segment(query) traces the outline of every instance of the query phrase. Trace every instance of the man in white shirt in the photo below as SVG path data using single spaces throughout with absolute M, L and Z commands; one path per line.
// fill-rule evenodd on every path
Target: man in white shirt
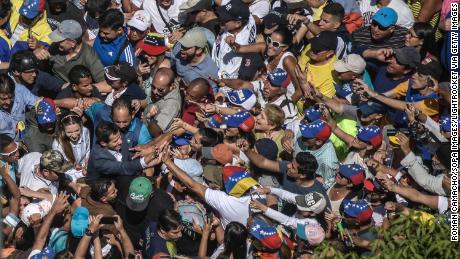
M 180 11 L 179 7 L 187 0 L 130 0 L 133 5 L 138 9 L 142 9 L 148 12 L 152 20 L 152 24 L 156 32 L 161 33 L 165 35 L 165 37 L 169 36 L 173 31 L 179 27 L 179 15 Z
M 404 1 L 400 0 L 361 0 L 359 4 L 360 10 L 362 14 L 364 22 L 363 26 L 371 25 L 372 18 L 377 11 L 381 8 L 386 6 L 391 8 L 395 10 L 398 16 L 396 25 L 403 27 L 407 29 L 411 28 L 414 23 L 414 17 L 412 12 L 409 7 Z
M 55 150 L 48 150 L 43 153 L 33 152 L 26 155 L 18 161 L 18 170 L 20 174 L 20 187 L 27 187 L 33 191 L 44 190 L 48 190 L 53 196 L 57 194 L 58 183 L 59 175 L 63 174 L 73 166 L 69 163 L 68 163 L 60 152 Z
M 224 32 L 217 37 L 213 46 L 212 57 L 219 69 L 218 74 L 220 78 L 237 78 L 239 69 L 243 58 L 233 50 L 231 46 L 235 42 L 241 45 L 246 45 L 255 43 L 256 31 L 256 25 L 254 19 L 250 14 L 248 6 L 244 4 L 239 0 L 233 0 L 225 5 L 220 6 L 217 10 L 220 22 L 224 24 Z M 232 43 L 229 46 L 228 42 Z

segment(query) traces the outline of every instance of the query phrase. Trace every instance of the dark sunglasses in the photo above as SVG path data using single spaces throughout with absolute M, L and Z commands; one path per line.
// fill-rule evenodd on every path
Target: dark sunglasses
M 378 27 L 379 30 L 384 31 L 390 28 L 392 26 L 384 27 L 376 22 L 374 20 L 371 24 L 372 26 L 377 27 Z
M 266 41 L 267 45 L 271 45 L 270 44 L 275 48 L 279 48 L 287 46 L 286 44 L 283 44 L 277 41 L 273 41 L 269 35 L 266 39 Z

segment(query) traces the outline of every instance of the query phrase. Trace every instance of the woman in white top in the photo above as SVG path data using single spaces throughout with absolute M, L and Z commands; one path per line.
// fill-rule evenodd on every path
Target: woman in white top
M 58 131 L 57 135 L 54 140 L 52 146 L 53 150 L 59 151 L 64 155 L 65 159 L 75 165 L 76 170 L 80 170 L 86 167 L 87 161 L 89 157 L 90 149 L 90 137 L 88 128 L 83 127 L 81 118 L 74 112 L 70 112 L 70 113 L 62 117 L 59 122 L 58 127 Z

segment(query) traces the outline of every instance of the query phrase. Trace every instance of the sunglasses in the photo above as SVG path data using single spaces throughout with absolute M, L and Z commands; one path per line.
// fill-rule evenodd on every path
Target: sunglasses
M 139 34 L 142 34 L 146 31 L 142 31 L 132 26 L 128 26 L 128 27 L 130 30 Z
M 384 31 L 390 28 L 392 26 L 385 27 L 381 25 L 374 21 L 370 24 L 373 25 L 371 26 L 378 27 L 379 30 Z
M 19 147 L 18 143 L 15 142 L 16 146 L 14 150 L 8 153 L 0 153 L 1 156 L 4 156 L 9 157 L 13 155 L 18 151 Z
M 283 44 L 277 41 L 273 41 L 270 36 L 266 38 L 266 42 L 269 46 L 270 44 L 275 48 L 279 48 L 287 46 L 286 44 Z

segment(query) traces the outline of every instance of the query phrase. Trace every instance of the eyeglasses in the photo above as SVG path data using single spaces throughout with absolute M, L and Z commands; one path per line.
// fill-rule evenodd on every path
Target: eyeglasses
M 378 27 L 379 30 L 384 31 L 390 28 L 392 26 L 385 27 L 381 25 L 374 21 L 370 24 L 373 25 L 371 26 Z
M 286 44 L 283 44 L 277 41 L 273 41 L 270 36 L 266 38 L 266 41 L 267 45 L 271 45 L 270 44 L 275 48 L 279 48 L 287 46 Z
M 15 141 L 16 146 L 14 150 L 8 153 L 0 153 L 1 156 L 5 156 L 8 157 L 12 156 L 18 151 L 19 147 L 18 143 L 16 142 Z

